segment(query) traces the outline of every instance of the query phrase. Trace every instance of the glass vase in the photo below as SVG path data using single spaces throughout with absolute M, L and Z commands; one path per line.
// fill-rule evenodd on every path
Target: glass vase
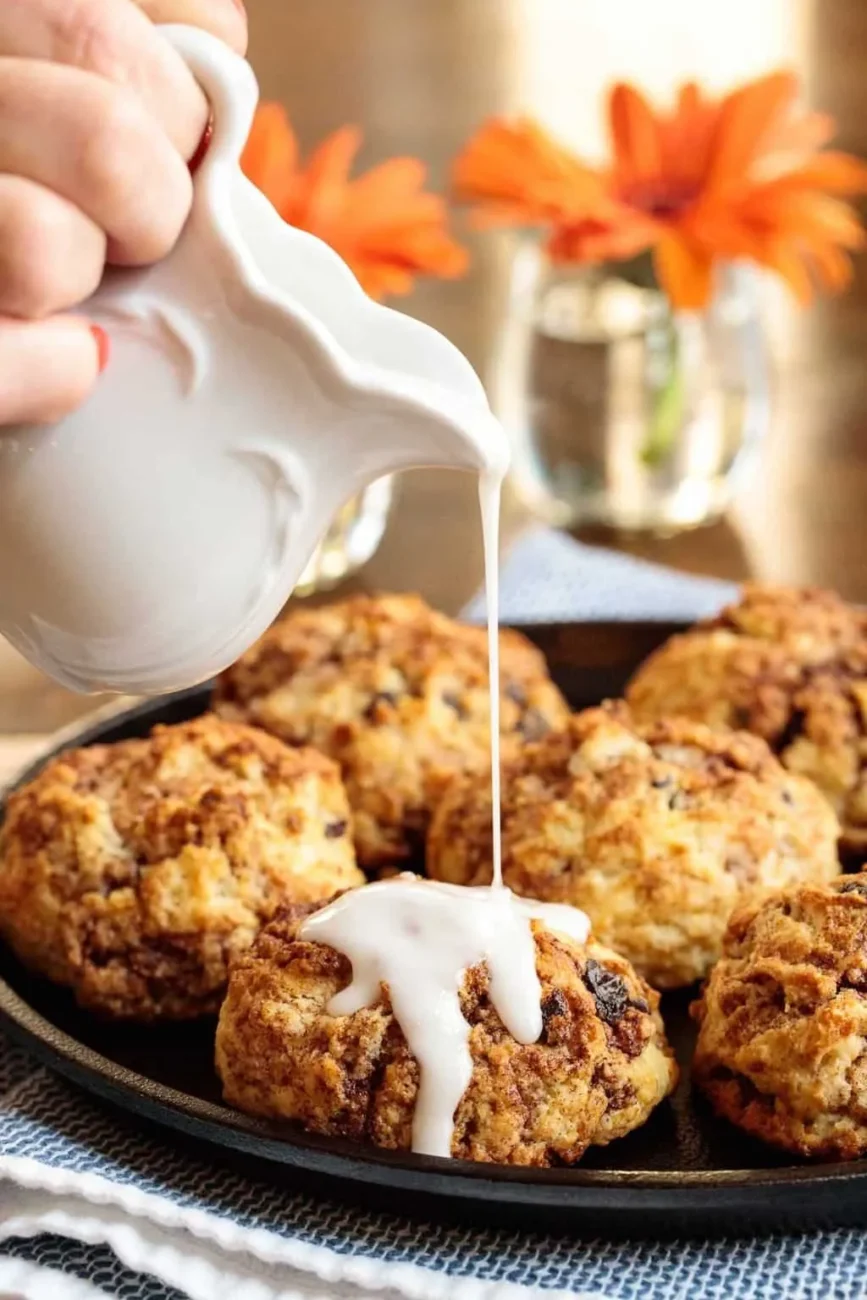
M 344 505 L 335 518 L 304 571 L 294 591 L 294 596 L 306 596 L 331 589 L 362 567 L 375 553 L 385 532 L 391 509 L 394 492 L 393 478 L 386 477 L 376 481 Z
M 769 410 L 766 348 L 750 268 L 734 265 L 723 268 L 712 303 L 702 313 L 675 313 L 655 282 L 649 257 L 627 264 L 588 267 L 551 265 L 536 244 L 519 246 L 513 264 L 508 311 L 490 383 L 492 400 L 513 441 L 513 482 L 519 497 L 539 516 L 558 526 L 600 525 L 621 530 L 669 533 L 712 521 L 726 511 L 737 482 L 767 430 Z

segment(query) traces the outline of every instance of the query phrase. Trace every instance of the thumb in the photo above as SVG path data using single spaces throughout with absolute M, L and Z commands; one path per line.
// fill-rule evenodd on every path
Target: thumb
M 81 318 L 64 315 L 33 322 L 22 322 L 0 317 L 0 426 L 21 423 L 46 423 L 55 421 L 78 407 L 91 391 L 107 357 L 108 341 L 104 333 Z

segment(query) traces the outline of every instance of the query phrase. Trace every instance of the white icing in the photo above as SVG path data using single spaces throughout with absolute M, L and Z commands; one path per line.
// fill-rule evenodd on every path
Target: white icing
M 479 495 L 484 551 L 485 591 L 489 665 L 490 729 L 492 789 L 492 844 L 493 882 L 495 886 L 502 884 L 501 825 L 500 716 L 499 627 L 498 594 L 499 557 L 498 553 L 499 525 L 502 477 L 490 472 L 479 475 Z
M 503 886 L 468 888 L 404 876 L 349 891 L 312 916 L 301 926 L 301 938 L 329 945 L 345 955 L 352 964 L 352 982 L 329 1002 L 328 1013 L 337 1016 L 350 1015 L 375 1003 L 386 985 L 394 1013 L 421 1073 L 413 1124 L 412 1147 L 418 1153 L 449 1157 L 455 1112 L 472 1076 L 469 1027 L 460 1010 L 459 992 L 464 974 L 473 965 L 486 961 L 490 978 L 490 999 L 505 1027 L 520 1044 L 534 1043 L 542 1032 L 541 991 L 535 965 L 535 946 L 530 922 L 533 918 L 583 944 L 590 930 L 585 914 L 565 905 L 540 903 L 516 897 Z

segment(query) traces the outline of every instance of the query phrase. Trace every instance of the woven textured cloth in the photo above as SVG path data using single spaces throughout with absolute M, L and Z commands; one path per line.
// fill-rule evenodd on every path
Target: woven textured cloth
M 12 1296 L 35 1300 L 180 1300 L 324 1300 L 324 1296 L 353 1300 L 375 1293 L 387 1300 L 509 1300 L 532 1293 L 610 1300 L 818 1300 L 867 1298 L 867 1234 L 854 1230 L 749 1239 L 681 1242 L 578 1240 L 568 1236 L 454 1226 L 371 1211 L 361 1190 L 353 1205 L 227 1169 L 221 1153 L 180 1147 L 172 1134 L 149 1129 L 85 1097 L 0 1036 L 0 1300 Z M 597 617 L 688 618 L 711 611 L 732 593 L 724 584 L 707 583 L 575 544 L 557 535 L 536 531 L 523 538 L 503 568 L 503 616 L 513 621 Z
M 86 1098 L 0 1039 L 0 1065 L 8 1083 L 0 1102 L 0 1226 L 3 1270 L 35 1264 L 52 1269 L 41 1290 L 13 1292 L 11 1279 L 0 1272 L 0 1291 L 48 1300 L 73 1300 L 92 1291 L 62 1290 L 58 1278 L 87 1282 L 94 1293 L 134 1300 L 266 1300 L 333 1296 L 357 1298 L 373 1292 L 422 1300 L 509 1300 L 528 1288 L 554 1298 L 564 1294 L 620 1300 L 777 1300 L 781 1298 L 852 1300 L 867 1295 L 867 1234 L 857 1230 L 709 1242 L 579 1241 L 563 1236 L 454 1227 L 365 1211 L 361 1192 L 357 1208 L 293 1192 L 226 1170 L 218 1153 L 193 1157 L 167 1134 L 164 1141 Z
M 577 543 L 566 534 L 536 527 L 522 534 L 502 565 L 500 588 L 501 621 L 515 623 L 537 623 L 587 620 L 650 619 L 669 621 L 690 621 L 714 612 L 735 595 L 736 588 L 729 583 L 689 575 L 607 550 Z M 482 593 L 471 602 L 464 615 L 480 622 L 486 615 Z

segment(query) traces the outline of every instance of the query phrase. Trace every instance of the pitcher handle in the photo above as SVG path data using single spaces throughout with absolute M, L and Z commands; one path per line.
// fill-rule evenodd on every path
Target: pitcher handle
M 368 375 L 377 371 L 385 384 L 402 388 L 407 377 L 415 385 L 432 386 L 431 399 L 434 405 L 467 404 L 481 411 L 488 409 L 483 387 L 471 365 L 451 343 L 425 323 L 372 301 L 362 290 L 353 273 L 334 250 L 306 231 L 262 219 L 262 208 L 271 206 L 261 192 L 237 169 L 258 102 L 258 85 L 249 64 L 210 34 L 189 26 L 168 24 L 159 29 L 191 68 L 213 108 L 213 134 L 210 146 L 194 177 L 195 203 L 208 209 L 210 221 L 225 225 L 228 196 L 235 223 L 234 242 L 240 234 L 248 255 L 260 264 L 266 284 L 289 299 L 296 314 L 304 316 L 310 333 L 318 335 L 333 359 L 336 346 L 344 357 L 343 372 L 359 364 Z M 242 238 L 248 227 L 257 231 L 255 246 Z M 291 237 L 295 256 L 286 258 L 286 247 Z M 251 281 L 251 267 L 247 265 L 244 277 Z
M 196 185 L 207 183 L 207 173 L 226 164 L 237 164 L 244 149 L 253 120 L 259 96 L 256 78 L 248 62 L 236 54 L 221 42 L 198 29 L 183 24 L 164 24 L 157 28 L 184 60 L 210 102 L 213 122 L 211 141 L 196 178 Z

